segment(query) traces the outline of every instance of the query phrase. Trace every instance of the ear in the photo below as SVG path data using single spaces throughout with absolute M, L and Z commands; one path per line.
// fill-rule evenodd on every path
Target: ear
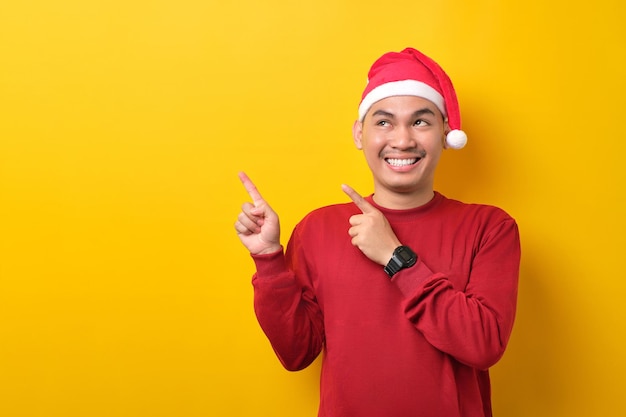
M 450 131 L 451 130 L 448 123 L 448 119 L 446 117 L 444 120 L 444 129 L 442 137 L 443 143 L 443 147 L 444 149 L 448 149 L 449 148 L 447 140 L 447 135 Z
M 357 120 L 354 123 L 352 131 L 353 131 L 353 138 L 355 145 L 357 149 L 362 150 L 362 138 L 363 124 L 361 121 Z

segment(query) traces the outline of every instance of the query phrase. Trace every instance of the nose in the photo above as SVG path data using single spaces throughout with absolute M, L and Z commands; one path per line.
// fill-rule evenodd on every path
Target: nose
M 393 148 L 400 149 L 405 149 L 414 148 L 417 142 L 414 136 L 414 132 L 409 127 L 400 125 L 395 128 L 390 139 L 390 144 Z

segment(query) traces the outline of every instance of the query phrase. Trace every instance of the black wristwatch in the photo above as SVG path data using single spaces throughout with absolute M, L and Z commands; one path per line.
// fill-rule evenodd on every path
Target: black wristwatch
M 402 269 L 412 267 L 417 261 L 417 256 L 409 247 L 405 246 L 400 246 L 395 249 L 391 258 L 387 265 L 384 267 L 384 271 L 387 273 L 390 278 L 396 273 Z

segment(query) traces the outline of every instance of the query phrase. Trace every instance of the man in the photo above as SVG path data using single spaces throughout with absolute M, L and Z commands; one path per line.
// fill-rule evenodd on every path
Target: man
M 433 189 L 435 170 L 444 148 L 462 148 L 465 144 L 456 96 L 450 80 L 438 64 L 413 48 L 384 54 L 372 66 L 353 129 L 354 143 L 363 152 L 374 179 L 374 195 L 363 198 L 347 185 L 341 186 L 353 202 L 321 208 L 310 213 L 296 226 L 284 254 L 280 242 L 278 217 L 245 174 L 239 175 L 253 202 L 244 204 L 234 228 L 257 264 L 253 282 L 256 314 L 280 361 L 289 371 L 305 368 L 323 351 L 319 416 L 371 417 L 492 416 L 488 368 L 500 359 L 508 342 L 515 315 L 520 254 L 519 234 L 515 221 L 503 211 L 492 206 L 465 204 L 445 197 Z

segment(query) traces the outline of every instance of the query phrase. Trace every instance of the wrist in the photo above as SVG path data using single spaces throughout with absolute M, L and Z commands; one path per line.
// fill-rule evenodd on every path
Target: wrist
M 394 252 L 398 247 L 402 246 L 402 243 L 398 241 L 394 241 L 385 251 L 384 254 L 378 263 L 383 266 L 383 267 L 387 265 L 394 254 Z
M 254 255 L 266 255 L 276 253 L 283 250 L 281 245 L 275 245 L 264 249 L 263 249 Z

